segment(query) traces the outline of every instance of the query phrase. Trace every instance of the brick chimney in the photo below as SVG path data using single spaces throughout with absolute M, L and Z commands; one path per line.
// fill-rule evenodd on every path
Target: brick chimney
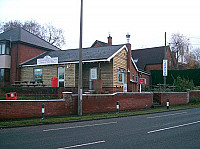
M 127 91 L 131 92 L 132 90 L 132 89 L 130 85 L 131 73 L 130 75 L 131 71 L 130 73 L 131 67 L 131 44 L 129 43 L 130 37 L 130 36 L 127 32 L 126 39 L 127 37 L 127 41 L 126 45 L 128 49 L 127 60 Z
M 108 45 L 112 45 L 112 38 L 109 33 L 108 41 Z

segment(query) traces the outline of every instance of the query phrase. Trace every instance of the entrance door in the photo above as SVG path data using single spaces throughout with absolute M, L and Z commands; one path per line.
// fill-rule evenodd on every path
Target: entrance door
M 91 90 L 93 88 L 92 84 L 92 80 L 96 80 L 97 78 L 97 68 L 96 67 L 94 68 L 90 68 L 89 81 L 89 89 Z
M 64 83 L 65 77 L 65 68 L 63 67 L 58 67 L 58 87 L 64 87 L 65 85 L 65 81 Z

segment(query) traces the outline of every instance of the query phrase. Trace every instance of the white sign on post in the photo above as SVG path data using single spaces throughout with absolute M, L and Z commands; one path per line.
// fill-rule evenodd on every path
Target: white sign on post
M 168 60 L 163 60 L 163 76 L 168 76 Z

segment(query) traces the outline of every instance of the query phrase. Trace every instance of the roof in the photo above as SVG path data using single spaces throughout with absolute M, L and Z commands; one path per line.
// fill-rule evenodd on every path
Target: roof
M 85 62 L 105 61 L 110 61 L 114 56 L 116 54 L 126 46 L 124 45 L 113 45 L 111 46 L 99 47 L 85 48 L 83 49 L 82 54 L 82 61 Z M 52 51 L 47 52 L 36 57 L 20 65 L 25 66 L 36 65 L 37 63 L 37 59 L 43 58 L 46 56 L 54 57 L 58 57 L 58 63 L 78 63 L 79 61 L 79 49 L 72 49 L 68 50 Z
M 91 48 L 92 47 L 95 47 L 96 43 L 97 44 L 102 47 L 103 46 L 108 46 L 108 44 L 104 42 L 97 40 L 92 44 Z
M 132 57 L 135 62 L 137 66 L 140 70 L 145 70 L 146 65 L 153 64 L 162 64 L 163 58 L 164 60 L 165 52 L 165 46 L 160 46 L 162 47 L 157 47 L 142 49 L 132 50 Z M 170 46 L 167 46 L 167 50 L 169 47 Z
M 11 40 L 13 42 L 18 42 L 18 41 L 29 44 L 50 50 L 56 50 L 54 51 L 60 50 L 60 49 L 52 45 L 48 42 L 42 39 L 27 31 L 22 28 L 15 28 L 4 32 L 0 34 L 0 40 Z

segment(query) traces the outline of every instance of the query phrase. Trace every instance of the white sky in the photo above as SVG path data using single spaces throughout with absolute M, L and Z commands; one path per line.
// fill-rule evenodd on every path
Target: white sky
M 90 47 L 96 39 L 107 43 L 107 38 L 110 32 L 113 40 L 113 44 L 119 44 L 126 43 L 126 35 L 128 31 L 131 36 L 130 42 L 132 45 L 132 49 L 160 46 L 164 46 L 164 33 L 167 32 L 167 42 L 169 42 L 170 34 L 179 32 L 190 38 L 192 45 L 200 47 L 200 4 L 198 0 L 83 0 L 83 40 L 83 47 Z M 0 21 L 5 22 L 12 20 L 18 20 L 23 21 L 32 19 L 42 24 L 49 23 L 64 30 L 67 44 L 63 49 L 71 49 L 79 47 L 80 21 L 80 0 L 0 0 Z

